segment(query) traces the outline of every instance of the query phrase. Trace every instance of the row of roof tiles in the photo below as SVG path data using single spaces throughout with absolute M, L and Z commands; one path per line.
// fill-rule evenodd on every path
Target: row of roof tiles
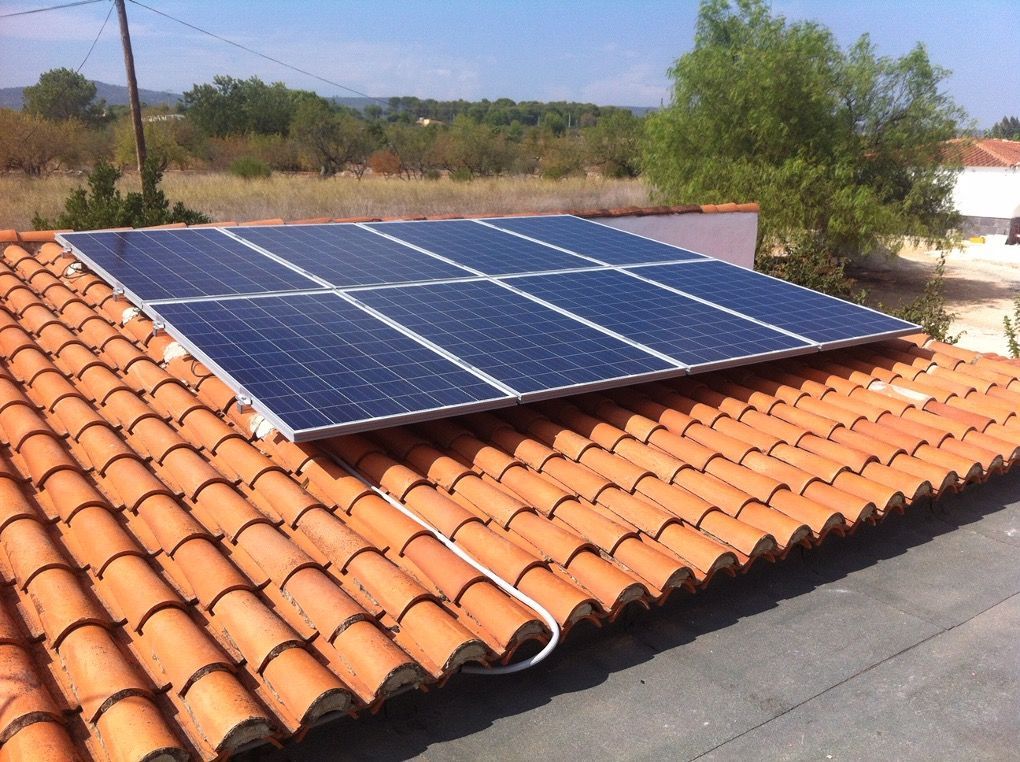
M 1015 365 L 918 337 L 701 376 L 305 444 L 291 443 L 237 403 L 232 391 L 94 275 L 67 269 L 73 260 L 53 243 L 32 252 L 18 244 L 5 248 L 0 268 L 0 644 L 4 701 L 0 702 L 0 760 L 88 758 L 119 760 L 224 756 L 251 743 L 296 737 L 324 718 L 371 709 L 398 692 L 442 682 L 468 662 L 506 662 L 522 645 L 549 637 L 543 622 L 366 485 L 377 487 L 551 612 L 566 632 L 582 620 L 612 619 L 628 606 L 653 606 L 678 590 L 695 591 L 718 573 L 732 574 L 826 539 L 1010 468 L 1020 451 L 1020 372 Z
M 697 213 L 759 213 L 758 203 L 724 203 L 708 205 L 668 205 L 645 207 L 621 207 L 617 208 L 527 212 L 504 214 L 497 216 L 540 216 L 552 214 L 566 214 L 586 218 L 607 218 Z M 463 219 L 490 217 L 494 215 L 448 215 L 385 217 L 354 217 L 340 218 L 322 217 L 291 220 L 276 218 L 238 222 L 234 221 L 221 221 L 193 226 L 204 227 L 257 226 L 291 224 L 360 223 L 402 220 L 406 221 L 417 220 Z M 0 243 L 21 243 L 34 244 L 52 242 L 57 234 L 71 232 L 67 230 L 19 231 L 14 229 L 0 229 Z M 173 223 L 168 225 L 155 226 L 155 229 L 188 227 L 185 223 Z
M 1002 139 L 987 138 L 978 140 L 968 139 L 961 139 L 950 142 L 951 149 L 950 156 L 965 167 L 990 167 L 1013 168 L 1020 166 L 1020 141 Z

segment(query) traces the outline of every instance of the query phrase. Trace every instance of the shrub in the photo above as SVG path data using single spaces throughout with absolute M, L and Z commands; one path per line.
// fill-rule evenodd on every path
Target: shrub
M 0 108 L 0 170 L 20 170 L 29 175 L 36 176 L 60 166 L 73 166 L 77 164 L 82 154 L 89 152 L 87 147 L 89 134 L 80 122 L 74 120 L 52 121 L 36 115 Z
M 887 311 L 898 317 L 920 325 L 924 331 L 937 340 L 951 344 L 955 344 L 963 334 L 950 335 L 948 331 L 957 314 L 947 311 L 944 293 L 944 277 L 946 257 L 944 252 L 940 257 L 933 274 L 921 294 L 912 301 L 900 308 Z
M 783 253 L 757 253 L 754 268 L 766 274 L 774 276 L 808 288 L 857 303 L 863 302 L 866 293 L 857 289 L 854 280 L 845 272 L 845 262 L 828 251 L 824 243 L 818 236 L 803 234 L 795 239 Z
M 248 180 L 269 178 L 272 173 L 271 167 L 264 161 L 251 157 L 242 157 L 233 161 L 230 166 L 229 170 L 232 175 Z
M 1020 358 L 1020 320 L 1020 294 L 1013 299 L 1013 307 L 1012 318 L 1008 315 L 1003 316 L 1004 331 L 1007 340 L 1009 355 L 1013 358 Z
M 373 174 L 387 176 L 399 174 L 401 170 L 401 163 L 400 158 L 394 151 L 387 149 L 381 149 L 374 152 L 369 156 L 368 165 Z
M 180 202 L 170 205 L 159 185 L 163 173 L 154 159 L 148 159 L 142 170 L 142 193 L 132 192 L 122 196 L 116 185 L 122 174 L 117 168 L 105 162 L 99 162 L 88 176 L 88 190 L 80 187 L 72 191 L 65 203 L 65 211 L 54 220 L 48 220 L 36 214 L 33 220 L 34 229 L 47 229 L 58 228 L 80 230 L 90 230 L 117 227 L 143 227 L 180 222 L 191 224 L 210 222 L 209 218 L 200 212 L 187 208 Z

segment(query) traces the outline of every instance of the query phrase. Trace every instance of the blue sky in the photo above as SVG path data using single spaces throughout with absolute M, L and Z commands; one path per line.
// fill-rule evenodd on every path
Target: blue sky
M 415 2 L 332 0 L 218 0 L 214 2 L 144 0 L 163 11 L 361 91 L 383 96 L 407 94 L 441 99 L 510 97 L 516 100 L 579 100 L 618 105 L 656 105 L 669 99 L 668 66 L 692 46 L 697 3 L 692 0 L 653 2 L 646 0 L 576 0 L 537 2 L 531 0 Z M 933 1 L 827 0 L 775 0 L 773 10 L 792 19 L 812 19 L 829 26 L 844 45 L 868 31 L 881 54 L 900 55 L 921 40 L 936 63 L 954 71 L 946 87 L 980 127 L 988 127 L 1005 114 L 1020 115 L 1020 56 L 1014 0 Z M 230 47 L 128 3 L 140 86 L 180 91 L 220 73 L 244 77 L 254 75 L 331 95 L 348 94 Z M 103 3 L 0 21 L 0 87 L 35 82 L 42 70 L 80 64 L 109 7 Z M 125 81 L 115 15 L 82 73 L 91 78 L 116 83 Z M 56 3 L 60 0 L 0 0 L 0 14 Z

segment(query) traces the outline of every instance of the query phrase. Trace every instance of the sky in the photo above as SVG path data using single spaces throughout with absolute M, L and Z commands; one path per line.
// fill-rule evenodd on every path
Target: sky
M 395 2 L 391 0 L 221 0 L 214 2 L 144 0 L 145 4 L 334 81 L 372 96 L 411 95 L 441 99 L 577 100 L 606 105 L 657 106 L 670 100 L 669 66 L 692 47 L 698 4 L 693 0 L 545 0 L 456 0 Z M 1020 45 L 1017 40 L 1016 0 L 896 0 L 773 0 L 773 12 L 792 20 L 809 19 L 828 26 L 844 46 L 868 32 L 881 55 L 898 56 L 923 41 L 933 62 L 952 71 L 945 88 L 969 114 L 975 126 L 986 129 L 1005 115 L 1020 115 Z M 216 41 L 130 2 L 127 7 L 140 88 L 180 92 L 219 73 L 281 82 L 328 96 L 352 94 Z M 79 66 L 102 24 L 110 5 L 105 2 L 0 21 L 0 87 L 31 85 L 48 68 Z M 121 85 L 125 80 L 115 12 L 81 73 L 92 79 Z M 63 0 L 0 0 L 0 14 L 57 4 Z

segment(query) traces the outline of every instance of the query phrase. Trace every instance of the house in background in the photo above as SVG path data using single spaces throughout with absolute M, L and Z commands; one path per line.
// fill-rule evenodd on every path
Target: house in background
M 1011 220 L 1020 217 L 1020 141 L 995 139 L 953 141 L 954 150 L 960 151 L 952 157 L 961 162 L 964 168 L 957 179 L 953 194 L 956 209 L 963 215 L 962 231 L 966 235 L 1009 234 Z

